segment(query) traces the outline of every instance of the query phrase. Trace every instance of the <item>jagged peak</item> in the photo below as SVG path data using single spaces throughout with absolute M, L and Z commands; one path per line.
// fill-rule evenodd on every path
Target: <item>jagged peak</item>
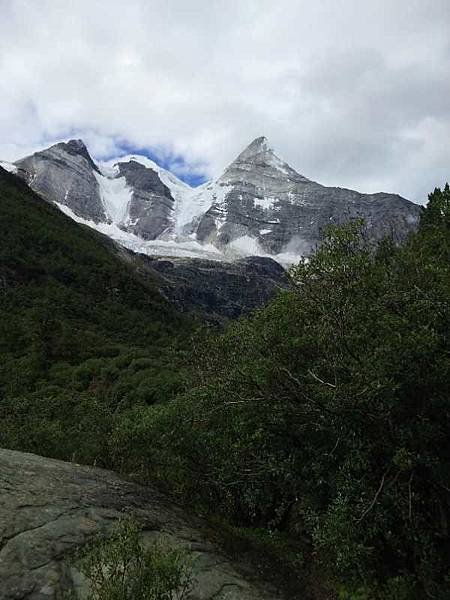
M 64 151 L 68 152 L 72 154 L 89 154 L 89 152 L 86 145 L 82 139 L 68 139 L 70 140 L 58 142 L 46 148 L 35 153 L 36 154 L 40 154 L 40 153 L 55 149 L 60 149 Z
M 287 175 L 292 170 L 290 166 L 276 154 L 273 148 L 265 136 L 261 136 L 256 138 L 242 151 L 231 165 L 225 170 L 224 175 L 235 168 L 240 168 L 246 165 L 245 169 L 248 170 L 248 165 L 253 165 L 256 167 L 265 167 L 273 169 Z
M 52 145 L 50 149 L 58 148 L 72 155 L 79 155 L 86 159 L 91 166 L 95 171 L 100 172 L 98 167 L 92 158 L 90 154 L 86 145 L 82 139 L 71 139 L 66 142 L 62 142 Z
M 266 136 L 260 136 L 256 138 L 249 144 L 248 148 L 253 147 L 258 148 L 265 149 L 269 148 L 269 144 L 268 139 Z
M 71 139 L 66 142 L 61 143 L 64 144 L 74 150 L 80 150 L 78 151 L 86 150 L 87 152 L 87 147 L 83 140 L 81 139 Z
M 254 139 L 239 155 L 237 160 L 247 160 L 252 157 L 269 152 L 274 154 L 274 150 L 269 144 L 268 140 L 265 136 L 261 136 Z
M 94 171 L 100 172 L 95 162 L 92 158 L 88 150 L 86 145 L 82 139 L 70 139 L 67 141 L 59 142 L 41 150 L 35 152 L 31 155 L 24 157 L 15 161 L 13 164 L 20 167 L 23 163 L 33 158 L 39 159 L 41 157 L 48 157 L 49 155 L 65 153 L 74 156 L 80 156 L 86 160 Z
M 82 139 L 71 139 L 64 143 L 65 150 L 70 153 L 83 155 L 87 158 L 88 157 L 92 160 L 88 149 L 85 143 Z
M 273 147 L 265 136 L 259 136 L 252 141 L 225 170 L 218 181 L 223 183 L 238 178 L 247 178 L 244 172 L 251 173 L 255 171 L 259 172 L 261 168 L 266 169 L 270 172 L 272 176 L 278 176 L 287 177 L 296 181 L 309 182 L 309 180 L 294 169 L 276 153 Z

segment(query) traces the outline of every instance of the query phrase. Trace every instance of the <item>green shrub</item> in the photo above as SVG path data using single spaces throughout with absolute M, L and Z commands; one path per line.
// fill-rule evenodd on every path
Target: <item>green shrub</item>
M 80 571 L 89 579 L 90 585 L 89 600 L 188 600 L 192 585 L 190 553 L 183 549 L 176 549 L 160 541 L 147 548 L 140 541 L 140 531 L 136 521 L 129 516 L 120 520 L 108 538 L 97 536 L 83 552 L 76 564 Z

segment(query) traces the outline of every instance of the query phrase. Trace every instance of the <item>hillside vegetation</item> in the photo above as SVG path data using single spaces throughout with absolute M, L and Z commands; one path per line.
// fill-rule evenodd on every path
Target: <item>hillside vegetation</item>
M 159 478 L 188 503 L 227 521 L 231 527 L 276 545 L 284 562 L 307 572 L 306 562 L 320 565 L 321 576 L 342 600 L 447 600 L 450 587 L 450 393 L 450 189 L 435 190 L 422 217 L 420 227 L 401 249 L 387 240 L 375 250 L 365 239 L 364 224 L 356 222 L 331 230 L 316 256 L 292 269 L 293 290 L 283 292 L 270 306 L 231 324 L 225 332 L 197 336 L 192 346 L 185 343 L 192 331 L 148 284 L 142 282 L 112 255 L 105 243 L 47 206 L 11 176 L 0 175 L 0 215 L 3 235 L 0 241 L 1 355 L 0 445 L 66 458 L 98 463 L 145 478 Z
M 231 325 L 226 332 L 197 343 L 190 390 L 169 404 L 150 408 L 137 407 L 124 415 L 115 432 L 114 448 L 131 470 L 160 474 L 185 495 L 247 530 L 270 533 L 270 544 L 278 536 L 299 542 L 299 551 L 321 564 L 321 579 L 327 579 L 342 599 L 447 599 L 450 586 L 450 485 L 450 188 L 434 191 L 418 231 L 401 249 L 386 240 L 376 251 L 366 242 L 362 223 L 352 223 L 340 229 L 330 229 L 325 243 L 313 258 L 291 270 L 295 291 L 283 293 L 269 307 Z M 299 557 L 297 550 L 293 562 L 297 569 Z
M 181 375 L 172 368 L 177 354 L 173 349 L 192 327 L 164 300 L 148 278 L 144 281 L 118 259 L 110 241 L 89 229 L 78 225 L 31 191 L 21 180 L 0 169 L 0 359 L 0 445 L 65 459 L 109 465 L 109 436 L 114 416 L 130 406 L 164 400 L 180 387 Z

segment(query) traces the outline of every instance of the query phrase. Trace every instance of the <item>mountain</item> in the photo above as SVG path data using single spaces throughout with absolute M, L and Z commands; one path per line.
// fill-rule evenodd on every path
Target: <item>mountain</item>
M 29 186 L 49 201 L 70 206 L 74 213 L 96 223 L 108 220 L 106 209 L 101 200 L 97 178 L 100 174 L 99 169 L 90 156 L 84 143 L 80 140 L 72 140 L 67 143 L 63 143 L 55 145 L 42 152 L 38 152 L 15 163 L 18 170 L 18 174 L 23 176 Z
M 182 332 L 190 329 L 189 321 L 176 310 L 159 291 L 155 278 L 149 275 L 142 277 L 119 257 L 112 241 L 90 229 L 78 225 L 31 190 L 22 180 L 0 168 L 0 221 L 2 232 L 0 239 L 0 353 L 4 366 L 10 360 L 14 363 L 14 356 L 39 355 L 44 363 L 59 359 L 71 362 L 90 355 L 98 356 L 105 349 L 122 345 L 163 346 L 165 340 L 172 339 Z M 7 372 L 7 367 L 0 368 L 0 391 L 2 378 Z M 22 365 L 22 380 L 26 379 L 26 360 Z
M 302 176 L 276 155 L 265 137 L 254 140 L 225 170 L 219 178 L 196 188 L 192 188 L 146 157 L 129 155 L 103 163 L 94 161 L 81 139 L 60 143 L 16 162 L 13 166 L 32 188 L 46 199 L 57 204 L 66 214 L 108 235 L 130 249 L 147 254 L 198 257 L 216 260 L 227 260 L 242 256 L 271 256 L 283 263 L 291 263 L 312 252 L 321 242 L 325 227 L 330 224 L 339 224 L 355 218 L 364 218 L 369 236 L 376 241 L 388 234 L 400 240 L 416 227 L 422 208 L 395 194 L 362 194 L 348 189 L 323 186 Z
M 138 235 L 144 240 L 162 237 L 165 231 L 171 228 L 174 199 L 169 189 L 160 178 L 156 170 L 135 160 L 122 160 L 114 164 L 105 164 L 102 169 L 92 160 L 84 143 L 80 140 L 72 140 L 66 143 L 60 143 L 15 163 L 18 171 L 35 191 L 61 207 L 67 207 L 77 217 L 97 224 L 101 223 L 110 224 L 130 233 Z
M 129 252 L 129 257 L 140 273 L 149 273 L 165 297 L 182 312 L 187 312 L 212 322 L 219 323 L 247 314 L 258 308 L 266 305 L 282 290 L 288 289 L 291 284 L 286 272 L 280 264 L 268 257 L 246 257 L 231 261 L 215 261 L 198 258 L 174 257 L 152 257 Z
M 370 237 L 377 240 L 391 233 L 401 239 L 414 228 L 422 208 L 397 195 L 380 193 L 376 194 L 363 194 L 343 188 L 326 187 L 314 182 L 299 174 L 276 155 L 264 136 L 253 141 L 224 172 L 217 181 L 206 187 L 205 193 L 210 193 L 214 199 L 210 207 L 200 219 L 196 231 L 197 239 L 202 242 L 209 242 L 219 247 L 234 246 L 237 250 L 274 255 L 308 255 L 317 247 L 323 236 L 324 228 L 330 224 L 338 224 L 360 217 L 365 220 Z
M 3 225 L 0 243 L 0 292 L 4 287 L 11 297 L 11 307 L 17 308 L 3 315 L 4 326 L 22 318 L 27 322 L 25 306 L 45 305 L 52 314 L 52 319 L 63 322 L 75 318 L 87 335 L 93 329 L 109 332 L 107 337 L 114 339 L 114 330 L 134 342 L 148 335 L 152 343 L 157 341 L 156 331 L 160 330 L 163 335 L 183 330 L 184 317 L 179 313 L 188 313 L 216 322 L 235 317 L 266 304 L 281 289 L 288 287 L 288 281 L 283 268 L 270 258 L 250 258 L 231 262 L 184 258 L 160 260 L 131 252 L 89 228 L 80 226 L 34 192 L 22 180 L 0 168 L 0 221 Z M 81 177 L 79 167 L 70 171 L 65 164 L 61 176 L 71 174 L 76 182 Z M 75 165 L 79 166 L 84 159 L 75 159 Z M 66 322 L 68 335 L 75 339 Z M 59 344 L 64 336 L 55 334 Z M 83 207 L 83 199 L 78 195 L 79 205 Z M 142 168 L 151 176 L 155 172 Z

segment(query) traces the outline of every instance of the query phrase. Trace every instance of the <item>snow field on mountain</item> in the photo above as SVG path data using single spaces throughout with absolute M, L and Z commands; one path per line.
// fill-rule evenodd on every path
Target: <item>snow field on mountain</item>
M 18 169 L 17 168 L 14 164 L 8 162 L 2 161 L 0 161 L 0 167 L 11 173 L 16 174 Z
M 128 212 L 133 193 L 131 189 L 127 186 L 125 177 L 120 177 L 112 178 L 93 172 L 99 186 L 100 196 L 107 215 L 113 223 L 118 224 L 125 222 Z

